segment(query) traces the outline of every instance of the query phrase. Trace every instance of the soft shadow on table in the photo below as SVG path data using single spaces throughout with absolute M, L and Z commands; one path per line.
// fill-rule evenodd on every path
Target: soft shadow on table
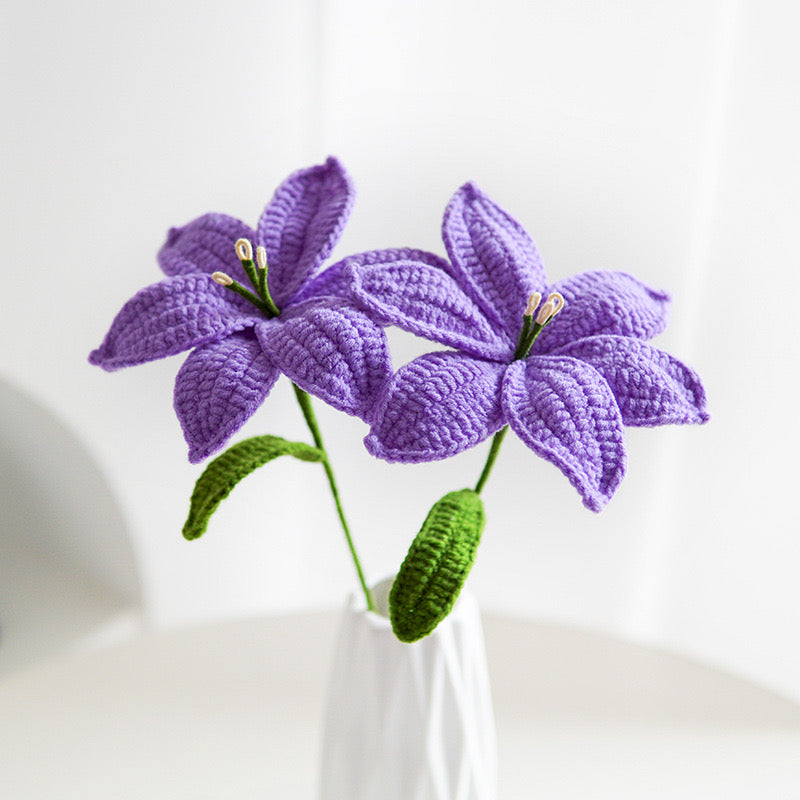
M 777 728 L 800 730 L 800 706 L 788 699 L 736 676 L 671 653 L 584 630 L 491 616 L 485 618 L 485 634 L 491 675 L 504 677 L 493 681 L 494 700 L 498 707 L 515 709 L 524 718 L 604 719 L 669 726 L 706 726 Z

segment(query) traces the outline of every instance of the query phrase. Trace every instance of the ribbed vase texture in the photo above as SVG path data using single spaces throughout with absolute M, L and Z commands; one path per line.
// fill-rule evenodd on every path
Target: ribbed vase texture
M 353 600 L 345 610 L 335 655 L 325 720 L 319 800 L 496 800 L 496 738 L 483 634 L 477 604 L 471 595 L 463 593 L 453 612 L 430 636 L 410 645 L 397 640 L 386 617 L 359 609 Z

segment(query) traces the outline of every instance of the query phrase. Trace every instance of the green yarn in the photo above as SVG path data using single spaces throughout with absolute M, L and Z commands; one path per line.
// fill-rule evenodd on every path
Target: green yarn
M 269 318 L 276 316 L 269 307 L 259 296 L 247 289 L 236 281 L 229 284 L 225 284 L 225 288 L 238 294 L 247 300 L 257 308 Z
M 504 438 L 509 429 L 508 424 L 494 435 L 488 456 L 484 467 L 475 488 L 475 492 L 480 494 L 490 474 L 498 454 Z
M 368 610 L 372 611 L 376 610 L 374 599 L 367 583 L 344 512 L 333 470 L 323 443 L 320 430 L 312 406 L 309 394 L 293 383 L 293 388 L 297 399 L 316 446 L 323 455 L 322 463 L 326 474 L 341 524 L 365 598 Z
M 252 286 L 258 293 L 262 300 L 264 299 L 259 290 L 259 281 L 254 261 L 250 259 L 240 259 L 240 262 Z
M 473 563 L 485 522 L 483 504 L 477 493 L 469 488 L 448 493 L 433 506 L 411 546 L 394 582 L 389 598 L 391 624 L 397 638 L 405 642 L 416 641 L 431 633 L 442 619 L 452 610 Z
M 209 520 L 219 505 L 242 479 L 268 462 L 280 456 L 289 455 L 301 460 L 311 462 L 322 462 L 325 457 L 321 450 L 304 443 L 292 442 L 278 437 L 266 435 L 247 439 L 234 445 L 210 462 L 197 481 L 191 497 L 189 514 L 183 529 L 183 536 L 189 540 L 197 539 L 206 531 Z

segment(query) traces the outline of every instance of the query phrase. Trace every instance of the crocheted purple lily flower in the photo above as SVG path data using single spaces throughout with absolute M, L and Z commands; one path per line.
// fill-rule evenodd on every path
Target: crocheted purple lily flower
M 389 461 L 418 462 L 446 458 L 474 446 L 508 424 L 531 450 L 560 468 L 581 495 L 586 506 L 598 512 L 612 496 L 624 474 L 623 424 L 641 426 L 703 422 L 708 418 L 704 391 L 697 375 L 679 361 L 645 342 L 665 328 L 668 297 L 622 272 L 586 272 L 548 286 L 540 255 L 526 231 L 473 184 L 467 184 L 454 195 L 444 214 L 443 235 L 450 262 L 431 255 L 424 260 L 406 259 L 368 264 L 355 258 L 348 264 L 354 297 L 378 318 L 455 349 L 427 354 L 402 367 L 387 385 L 370 418 L 371 430 L 364 443 L 371 454 Z
M 351 181 L 338 161 L 330 157 L 325 164 L 297 171 L 280 186 L 262 214 L 254 231 L 239 220 L 222 214 L 207 214 L 180 228 L 171 229 L 157 259 L 167 278 L 140 291 L 120 310 L 101 346 L 90 354 L 89 361 L 109 371 L 154 360 L 192 349 L 176 377 L 174 405 L 189 448 L 189 460 L 196 463 L 222 447 L 259 407 L 282 372 L 300 387 L 340 410 L 365 418 L 375 395 L 392 371 L 383 330 L 346 299 L 341 263 L 317 273 L 337 241 L 353 204 L 354 192 Z M 375 253 L 360 256 L 366 263 L 380 256 Z M 244 288 L 249 279 L 254 291 Z

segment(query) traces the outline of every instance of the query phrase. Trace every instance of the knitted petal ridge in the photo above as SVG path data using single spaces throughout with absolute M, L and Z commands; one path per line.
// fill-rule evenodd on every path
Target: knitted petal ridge
M 669 297 L 666 293 L 655 291 L 627 273 L 611 271 L 591 271 L 572 276 L 553 285 L 549 290 L 560 292 L 565 300 L 564 309 L 541 333 L 534 345 L 534 353 L 549 353 L 570 342 L 594 335 L 609 334 L 647 340 L 662 332 L 668 321 Z
M 345 299 L 352 299 L 350 265 L 371 265 L 381 263 L 391 263 L 402 260 L 411 260 L 446 270 L 450 267 L 443 258 L 432 253 L 412 248 L 391 248 L 363 252 L 348 256 L 330 266 L 306 283 L 294 299 L 296 303 L 313 297 L 336 296 Z M 372 314 L 373 318 L 377 319 L 377 315 Z
M 510 425 L 526 445 L 559 468 L 582 496 L 584 505 L 597 513 L 608 502 L 622 479 L 625 469 L 622 418 L 610 388 L 601 375 L 588 365 L 574 359 L 562 356 L 545 356 L 514 362 L 507 370 L 502 389 L 502 403 Z
M 277 319 L 266 321 L 256 326 L 256 334 L 264 351 L 283 373 L 301 388 L 325 401 L 338 410 L 366 419 L 377 395 L 391 373 L 391 363 L 383 330 L 364 314 L 335 297 L 312 300 L 290 307 Z
M 341 261 L 323 270 L 303 286 L 294 299 L 293 303 L 300 303 L 311 298 L 336 297 L 346 300 L 350 298 L 350 280 L 346 273 L 345 262 Z
M 484 312 L 495 329 L 505 329 L 506 335 L 513 336 L 524 311 L 530 294 L 535 291 L 544 293 L 546 285 L 544 267 L 536 246 L 520 224 L 498 206 L 473 184 L 469 183 L 456 192 L 446 208 L 443 224 L 443 237 L 457 279 L 462 286 L 483 308 Z
M 269 287 L 275 301 L 281 309 L 314 273 L 331 252 L 339 237 L 353 205 L 355 194 L 351 180 L 338 161 L 331 157 L 323 164 L 300 170 L 294 173 L 282 183 L 260 217 L 257 228 L 258 244 L 265 246 L 269 268 Z
M 174 276 L 142 289 L 127 302 L 116 316 L 101 346 L 90 354 L 88 361 L 109 371 L 139 364 L 173 355 L 244 329 L 253 325 L 254 318 L 242 308 L 247 302 L 216 284 L 209 276 L 195 274 Z
M 174 407 L 189 447 L 189 459 L 193 464 L 201 461 L 224 446 L 228 440 L 258 409 L 279 377 L 279 372 L 262 351 L 252 331 L 232 335 L 223 340 L 207 344 L 192 350 L 176 376 L 174 399 Z
M 414 360 L 397 371 L 373 412 L 371 433 L 363 440 L 370 453 L 385 460 L 415 463 L 447 458 L 480 443 L 506 424 L 499 396 L 505 365 L 449 351 L 428 354 Z
M 450 276 L 439 269 L 419 262 L 400 260 L 389 263 L 362 266 L 350 261 L 351 289 L 356 300 L 377 317 L 412 333 L 455 348 L 478 357 L 508 361 L 513 354 L 515 345 L 502 331 L 498 332 L 492 328 L 477 305 Z
M 573 357 L 589 364 L 605 378 L 615 396 L 624 424 L 634 426 L 651 426 L 669 424 L 693 424 L 706 422 L 709 418 L 704 389 L 696 373 L 674 357 L 640 340 L 618 336 L 594 336 L 568 344 L 558 350 L 556 354 Z
M 171 228 L 168 233 L 166 242 L 158 252 L 157 259 L 162 270 L 169 276 L 199 273 L 211 274 L 216 271 L 223 271 L 241 283 L 247 280 L 235 251 L 235 242 L 240 238 L 254 239 L 254 231 L 239 220 L 224 214 L 210 213 L 198 218 L 184 226 Z

